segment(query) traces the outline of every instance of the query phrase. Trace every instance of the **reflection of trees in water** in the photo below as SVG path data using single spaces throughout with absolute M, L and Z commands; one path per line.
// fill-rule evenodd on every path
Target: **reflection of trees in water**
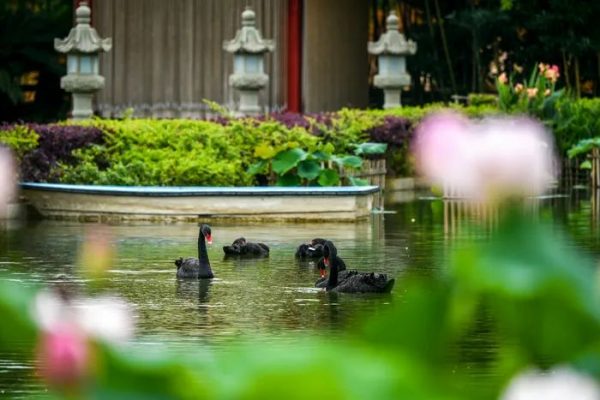
M 554 217 L 564 224 L 568 230 L 570 235 L 578 244 L 583 246 L 593 252 L 600 252 L 600 191 L 596 190 L 574 190 L 569 198 L 562 200 L 562 207 L 554 206 L 552 209 Z
M 492 230 L 497 226 L 498 220 L 498 208 L 487 204 L 462 200 L 443 200 L 444 228 L 445 239 L 448 240 L 459 237 L 466 238 L 479 237 L 483 230 L 485 232 Z M 478 229 L 473 229 L 476 225 Z
M 577 231 L 584 227 L 589 230 L 585 233 L 589 239 L 597 235 L 600 218 L 600 195 L 592 193 L 591 200 L 588 196 L 588 192 L 582 197 L 580 191 L 574 191 L 568 195 L 557 195 L 546 197 L 527 198 L 516 203 L 527 217 L 533 221 L 559 222 L 565 224 L 577 237 Z M 499 219 L 499 214 L 508 209 L 462 200 L 444 200 L 444 232 L 446 240 L 461 239 L 477 239 L 494 231 L 497 227 Z

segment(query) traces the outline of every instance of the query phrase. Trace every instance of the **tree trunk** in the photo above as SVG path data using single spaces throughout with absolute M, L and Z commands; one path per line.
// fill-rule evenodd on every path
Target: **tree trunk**
M 562 50 L 563 66 L 563 72 L 565 79 L 565 83 L 566 87 L 569 92 L 571 91 L 571 87 L 569 73 L 569 62 L 567 58 L 565 50 Z
M 442 74 L 439 67 L 439 55 L 437 46 L 435 44 L 435 33 L 432 21 L 431 12 L 429 2 L 429 0 L 425 0 L 425 9 L 428 27 L 432 42 L 433 48 L 433 56 L 435 64 L 435 70 L 438 80 L 439 88 L 440 92 L 444 93 L 445 91 L 444 83 L 443 79 Z M 600 61 L 600 52 L 599 54 L 599 63 Z
M 600 83 L 600 51 L 596 53 L 597 57 L 598 74 L 597 76 L 598 80 L 597 85 L 595 85 L 596 90 L 595 91 L 595 95 L 597 96 L 600 91 L 598 87 Z
M 579 63 L 579 59 L 577 55 L 575 58 L 575 63 L 574 67 L 575 77 L 576 97 L 579 98 L 581 97 L 581 87 L 580 76 Z
M 441 13 L 438 0 L 434 0 L 434 4 L 436 12 L 436 16 L 440 29 L 441 38 L 446 60 L 448 66 L 451 83 L 453 94 L 457 94 L 457 90 L 452 63 L 450 56 L 446 38 L 444 27 L 443 20 L 441 16 Z

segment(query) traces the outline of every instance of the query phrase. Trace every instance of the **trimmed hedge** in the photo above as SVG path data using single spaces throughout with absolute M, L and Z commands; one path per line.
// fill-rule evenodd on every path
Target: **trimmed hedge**
M 275 152 L 299 147 L 307 151 L 315 151 L 327 144 L 335 154 L 351 154 L 355 145 L 364 142 L 380 142 L 388 144 L 387 158 L 390 174 L 402 176 L 411 175 L 413 171 L 408 151 L 413 130 L 420 120 L 429 113 L 451 108 L 472 117 L 500 114 L 500 110 L 494 105 L 484 103 L 477 106 L 469 106 L 434 104 L 424 107 L 407 107 L 390 110 L 367 110 L 343 109 L 337 112 L 308 115 L 277 113 L 255 118 L 204 120 L 172 120 L 140 119 L 108 120 L 99 119 L 43 125 L 30 124 L 0 125 L 0 142 L 13 149 L 21 163 L 21 179 L 29 181 L 92 184 L 137 185 L 192 185 L 243 186 L 261 183 L 260 179 L 248 173 L 247 169 L 259 159 L 258 154 L 266 148 L 270 148 Z M 581 139 L 598 135 L 600 126 L 600 99 L 564 100 L 557 105 L 553 120 L 545 121 L 555 132 L 559 149 L 564 152 Z

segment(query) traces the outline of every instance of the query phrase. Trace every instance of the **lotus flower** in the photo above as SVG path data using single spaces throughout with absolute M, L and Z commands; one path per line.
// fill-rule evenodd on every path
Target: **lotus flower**
M 417 128 L 414 149 L 418 169 L 434 185 L 450 188 L 464 197 L 484 201 L 497 200 L 513 196 L 538 195 L 544 192 L 554 181 L 553 141 L 541 124 L 533 120 L 525 118 L 490 118 L 477 122 L 472 122 L 464 117 L 453 113 L 443 113 L 426 118 Z
M 53 291 L 42 291 L 36 297 L 33 313 L 35 319 L 43 331 L 53 331 L 57 327 L 74 325 L 87 336 L 111 342 L 122 342 L 132 338 L 134 331 L 132 310 L 129 304 L 118 297 L 107 295 L 90 298 L 72 298 L 65 300 Z
M 516 376 L 511 382 L 501 397 L 501 400 L 530 400 L 534 399 L 555 400 L 600 400 L 600 385 L 592 378 L 576 371 L 571 368 L 562 366 L 554 369 L 548 372 L 543 372 L 536 370 L 529 370 Z
M 40 376 L 51 386 L 61 389 L 68 389 L 78 386 L 86 376 L 90 375 L 93 359 L 93 347 L 91 343 L 95 340 L 100 340 L 120 343 L 132 337 L 133 331 L 132 312 L 128 304 L 118 298 L 107 296 L 92 298 L 65 298 L 53 291 L 42 291 L 37 295 L 34 305 L 33 314 L 42 332 L 37 349 L 37 356 Z
M 16 171 L 15 166 L 11 152 L 7 149 L 0 147 L 0 218 L 7 216 L 8 205 L 9 201 L 13 200 L 15 195 L 16 181 Z
M 44 380 L 51 386 L 62 388 L 70 388 L 78 385 L 89 373 L 89 349 L 87 338 L 75 325 L 65 325 L 55 327 L 52 331 L 46 332 L 42 335 L 37 351 L 39 373 Z

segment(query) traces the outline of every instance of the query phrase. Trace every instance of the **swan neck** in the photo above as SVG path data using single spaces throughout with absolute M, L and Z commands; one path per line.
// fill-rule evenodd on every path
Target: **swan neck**
M 328 285 L 326 285 L 330 288 L 337 286 L 338 282 L 338 262 L 337 257 L 332 257 L 330 261 L 330 272 L 328 280 Z
M 198 239 L 198 258 L 201 264 L 208 264 L 208 257 L 205 239 L 203 234 L 201 233 L 200 232 Z

